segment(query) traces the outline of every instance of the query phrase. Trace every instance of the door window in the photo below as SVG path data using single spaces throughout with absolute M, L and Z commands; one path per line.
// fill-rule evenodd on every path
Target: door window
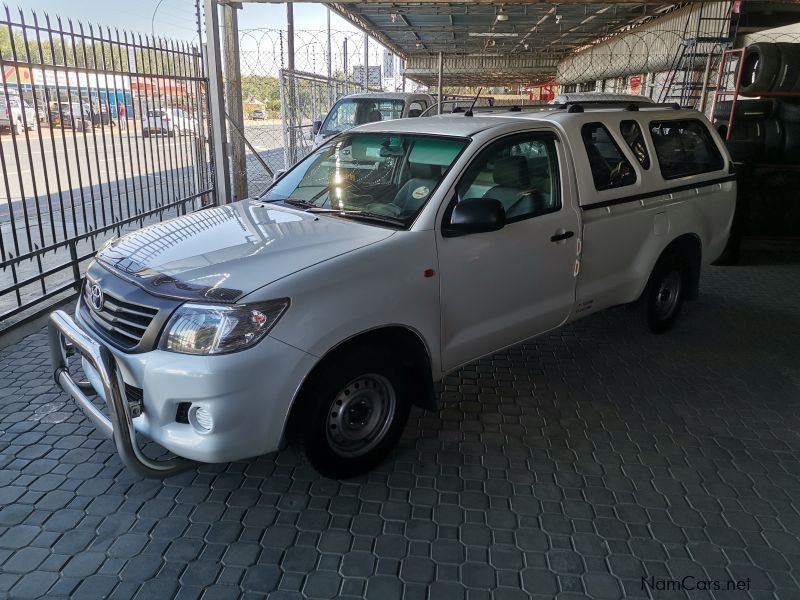
M 457 188 L 458 201 L 477 198 L 490 198 L 500 201 L 505 210 L 507 223 L 555 211 L 561 208 L 558 162 L 554 136 L 538 133 L 512 137 L 494 144 L 482 152 L 470 167 Z
M 631 164 L 626 158 L 606 127 L 600 123 L 588 123 L 583 126 L 581 131 L 588 158 L 596 190 L 605 190 L 630 185 L 636 182 L 636 174 Z

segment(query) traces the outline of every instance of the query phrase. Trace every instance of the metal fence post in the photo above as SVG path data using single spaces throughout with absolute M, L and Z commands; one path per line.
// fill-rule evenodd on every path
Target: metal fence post
M 440 51 L 438 55 L 438 84 L 437 88 L 438 100 L 438 105 L 437 114 L 441 115 L 442 111 L 442 91 L 443 69 L 443 53 Z
M 287 100 L 285 80 L 285 70 L 281 69 L 279 72 L 279 85 L 281 109 L 281 115 L 284 157 L 284 168 L 289 168 L 290 164 L 289 133 L 290 122 L 288 113 L 290 109 L 287 105 Z
M 217 8 L 217 0 L 204 0 L 207 48 L 207 61 L 206 65 L 209 82 L 208 87 L 208 93 L 210 106 L 211 136 L 213 143 L 213 163 L 214 183 L 217 201 L 219 205 L 231 202 L 230 170 L 228 161 L 224 95 L 220 46 L 219 23 Z
M 369 89 L 369 35 L 365 30 L 364 35 L 364 69 L 363 67 L 364 73 L 363 91 L 368 93 Z
M 245 149 L 245 141 L 239 133 L 244 131 L 243 101 L 241 87 L 241 72 L 239 58 L 239 44 L 238 15 L 237 11 L 241 9 L 241 3 L 229 3 L 222 6 L 224 33 L 224 55 L 226 82 L 226 94 L 228 106 L 228 115 L 232 122 L 233 127 L 231 133 L 231 165 L 233 180 L 233 200 L 239 200 L 248 196 L 247 173 L 247 167 Z

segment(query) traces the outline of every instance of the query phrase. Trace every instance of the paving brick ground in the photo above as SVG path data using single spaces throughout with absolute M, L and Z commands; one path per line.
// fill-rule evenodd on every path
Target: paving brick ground
M 229 598 L 233 597 L 414 599 L 563 598 L 800 598 L 800 252 L 787 261 L 706 270 L 700 300 L 688 306 L 675 331 L 654 337 L 629 320 L 629 312 L 618 308 L 470 366 L 445 381 L 440 413 L 415 413 L 393 458 L 367 477 L 342 483 L 321 478 L 293 451 L 222 466 L 205 466 L 165 481 L 142 480 L 123 469 L 113 450 L 51 382 L 43 332 L 0 352 L 0 597 Z M 660 588 L 689 576 L 685 583 L 744 581 L 749 591 L 654 591 L 642 586 L 642 577 Z

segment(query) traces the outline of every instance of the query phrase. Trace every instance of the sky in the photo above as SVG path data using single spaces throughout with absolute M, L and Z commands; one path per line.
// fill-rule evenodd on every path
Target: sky
M 16 0 L 11 0 L 7 3 L 13 12 L 19 6 L 24 6 L 26 12 L 33 10 L 41 16 L 46 12 L 53 18 L 58 16 L 84 22 L 90 22 L 143 34 L 153 33 L 157 36 L 188 41 L 196 37 L 195 0 L 160 0 L 130 0 Z M 252 28 L 286 29 L 286 4 L 248 3 L 239 13 L 239 29 Z M 326 8 L 321 3 L 294 3 L 295 29 L 322 30 L 326 28 Z M 332 12 L 331 24 L 332 30 L 355 31 L 354 27 Z

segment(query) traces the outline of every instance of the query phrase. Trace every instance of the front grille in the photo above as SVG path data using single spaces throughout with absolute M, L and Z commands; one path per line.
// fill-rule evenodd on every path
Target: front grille
M 126 398 L 129 403 L 141 403 L 143 400 L 143 389 L 133 386 L 129 384 L 125 383 L 125 394 Z
M 107 290 L 103 290 L 103 301 L 100 311 L 94 308 L 90 294 L 90 285 L 86 284 L 84 292 L 84 298 L 88 313 L 95 324 L 101 328 L 115 342 L 121 347 L 129 349 L 138 345 L 157 313 L 158 309 L 125 301 Z

